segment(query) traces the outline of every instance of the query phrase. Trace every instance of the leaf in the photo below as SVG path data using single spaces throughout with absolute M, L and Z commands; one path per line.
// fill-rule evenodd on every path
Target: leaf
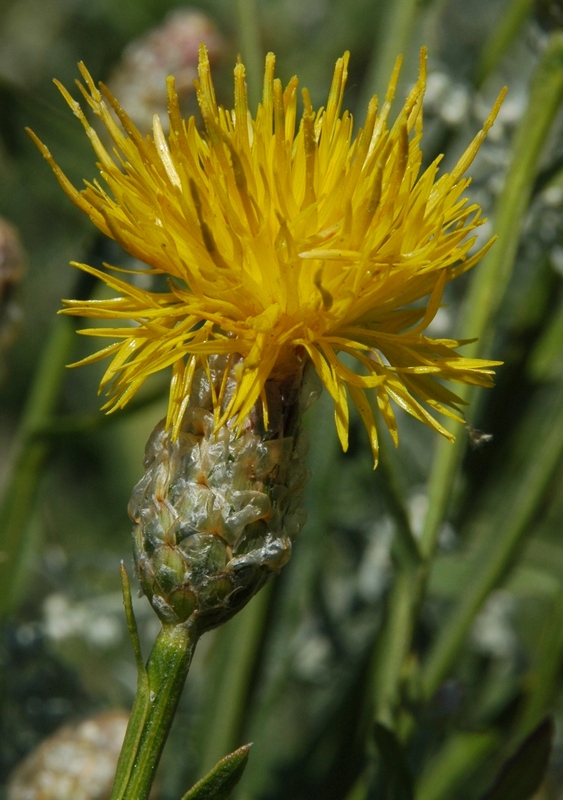
M 239 748 L 219 761 L 211 771 L 197 783 L 183 796 L 181 800 L 227 800 L 244 773 L 249 755 L 251 744 L 247 744 Z
M 480 800 L 530 800 L 537 791 L 543 781 L 550 758 L 554 733 L 554 723 L 552 717 L 547 717 L 538 726 L 523 742 L 515 753 L 503 766 L 493 785 Z
M 458 796 L 457 792 L 465 787 L 471 776 L 476 775 L 500 744 L 500 734 L 493 730 L 487 731 L 460 731 L 450 733 L 436 754 L 425 767 L 417 781 L 417 800 L 449 800 Z
M 393 732 L 380 723 L 375 723 L 373 734 L 380 758 L 376 775 L 377 785 L 377 792 L 374 796 L 370 791 L 370 796 L 377 797 L 377 800 L 414 800 L 414 794 L 411 775 L 402 746 Z

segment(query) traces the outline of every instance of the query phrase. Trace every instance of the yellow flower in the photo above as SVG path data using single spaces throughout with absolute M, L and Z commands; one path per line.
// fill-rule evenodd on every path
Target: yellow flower
M 450 435 L 429 412 L 436 411 L 459 420 L 460 399 L 442 385 L 442 379 L 491 387 L 493 361 L 463 358 L 455 350 L 462 342 L 423 335 L 439 308 L 445 284 L 473 266 L 492 243 L 468 257 L 476 236 L 468 236 L 483 223 L 480 207 L 462 197 L 470 181 L 464 176 L 497 113 L 502 98 L 452 171 L 437 177 L 439 157 L 421 174 L 422 103 L 425 87 L 425 51 L 421 53 L 419 78 L 392 125 L 388 122 L 400 66 L 399 58 L 383 104 L 372 98 L 363 126 L 354 137 L 352 116 L 342 109 L 349 53 L 337 61 L 326 109 L 313 110 L 307 89 L 302 91 L 304 111 L 297 127 L 297 78 L 290 80 L 285 90 L 274 76 L 274 54 L 266 57 L 263 98 L 254 120 L 249 113 L 243 63 L 234 69 L 234 111 L 217 105 L 206 50 L 201 46 L 196 88 L 205 130 L 200 132 L 193 117 L 182 120 L 172 77 L 168 79 L 170 134 L 165 136 L 159 117 L 154 117 L 152 138 L 142 136 L 104 85 L 98 89 L 83 64 L 79 66 L 86 85 L 77 84 L 91 109 L 103 122 L 116 148 L 109 153 L 77 103 L 59 83 L 59 89 L 84 127 L 99 160 L 100 178 L 79 191 L 69 182 L 44 145 L 35 139 L 69 197 L 101 230 L 149 267 L 149 273 L 169 275 L 169 292 L 148 291 L 115 276 L 116 266 L 106 273 L 84 264 L 74 264 L 104 281 L 118 296 L 111 300 L 65 301 L 66 313 L 116 321 L 116 327 L 88 329 L 80 332 L 117 340 L 80 364 L 113 357 L 99 388 L 109 387 L 109 411 L 124 406 L 150 375 L 166 367 L 173 368 L 167 423 L 175 438 L 187 405 L 194 371 L 213 354 L 238 354 L 237 389 L 225 409 L 216 397 L 216 426 L 246 415 L 261 397 L 267 422 L 265 381 L 287 378 L 308 357 L 334 401 L 336 426 L 344 450 L 348 446 L 349 398 L 365 423 L 377 462 L 377 434 L 367 390 L 373 390 L 377 406 L 396 443 L 397 429 L 391 401 L 451 439 Z M 340 353 L 357 360 L 357 373 L 339 358 Z

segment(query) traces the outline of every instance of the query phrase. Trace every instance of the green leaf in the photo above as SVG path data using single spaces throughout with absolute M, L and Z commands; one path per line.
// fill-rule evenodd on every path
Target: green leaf
M 183 796 L 181 800 L 227 800 L 242 776 L 246 767 L 251 745 L 250 743 L 239 748 L 219 761 L 211 771 L 197 783 Z
M 507 4 L 501 17 L 492 28 L 483 48 L 480 56 L 474 78 L 475 86 L 480 87 L 496 68 L 501 61 L 529 15 L 532 5 L 532 0 L 513 0 Z
M 217 632 L 208 668 L 205 706 L 206 712 L 201 729 L 201 755 L 200 768 L 206 771 L 212 769 L 220 757 L 237 745 L 239 731 L 245 728 L 245 717 L 251 705 L 250 698 L 253 676 L 272 598 L 273 580 L 233 619 Z M 224 668 L 228 662 L 229 670 Z
M 520 122 L 515 136 L 510 164 L 503 191 L 498 200 L 495 213 L 495 230 L 499 238 L 476 271 L 464 304 L 463 321 L 457 339 L 473 339 L 464 349 L 464 357 L 482 357 L 487 355 L 498 312 L 512 276 L 519 242 L 519 234 L 530 200 L 546 141 L 563 98 L 563 33 L 558 31 L 551 34 L 533 75 L 527 108 Z M 438 445 L 429 484 L 429 508 L 420 545 L 424 555 L 431 557 L 436 549 L 440 527 L 447 511 L 463 450 L 464 438 L 458 435 L 453 445 L 446 441 Z M 462 401 L 469 402 L 473 394 L 473 388 L 465 384 L 457 392 Z M 449 430 L 457 431 L 452 422 Z
M 373 796 L 380 800 L 414 800 L 414 794 L 411 775 L 402 746 L 396 736 L 390 729 L 379 723 L 375 723 L 373 734 L 380 758 L 376 775 L 377 791 L 375 795 L 371 791 L 369 797 Z
M 440 749 L 423 771 L 421 775 L 417 780 L 416 800 L 448 800 L 457 796 L 456 792 L 466 784 L 467 780 L 480 769 L 493 750 L 499 746 L 499 735 L 493 731 L 476 732 L 470 731 L 461 731 L 449 735 Z M 513 800 L 507 796 L 506 800 Z
M 560 305 L 555 313 L 545 326 L 531 354 L 528 364 L 528 373 L 532 379 L 536 381 L 549 380 L 555 378 L 560 374 L 563 363 L 563 305 Z
M 438 633 L 426 656 L 422 669 L 421 684 L 423 697 L 430 698 L 447 676 L 464 645 L 474 619 L 489 595 L 506 577 L 523 542 L 533 531 L 533 521 L 542 505 L 548 486 L 559 465 L 563 451 L 563 390 L 558 384 L 544 394 L 542 404 L 535 404 L 512 435 L 512 442 L 505 469 L 499 478 L 502 482 L 495 511 L 486 522 L 495 535 L 480 539 L 471 559 L 471 574 L 462 593 Z M 472 522 L 473 531 L 478 531 L 479 517 Z M 483 497 L 483 506 L 487 508 L 488 498 Z M 530 457 L 531 445 L 534 449 L 534 458 Z
M 547 717 L 523 742 L 514 755 L 505 763 L 493 785 L 483 796 L 482 800 L 531 800 L 540 786 L 544 778 L 550 757 L 554 732 L 554 723 L 551 717 Z

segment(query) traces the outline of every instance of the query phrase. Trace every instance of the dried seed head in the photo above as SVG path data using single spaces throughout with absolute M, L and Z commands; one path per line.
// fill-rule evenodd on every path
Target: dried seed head
M 302 413 L 321 390 L 312 370 L 285 384 L 271 382 L 267 385 L 268 429 L 264 426 L 262 403 L 256 405 L 240 426 L 236 419 L 216 429 L 213 413 L 213 397 L 227 381 L 224 403 L 228 403 L 237 366 L 223 357 L 210 358 L 210 370 L 201 370 L 194 377 L 192 393 L 178 438 L 174 440 L 161 421 L 150 437 L 145 454 L 145 474 L 133 491 L 129 509 L 134 526 L 135 560 L 141 584 L 161 620 L 175 624 L 192 618 L 202 631 L 227 621 L 290 559 L 292 542 L 306 520 L 301 500 L 308 475 L 305 460 L 307 447 L 300 423 Z
M 96 715 L 76 723 L 65 725 L 46 739 L 18 765 L 8 781 L 7 800 L 105 800 L 109 798 L 118 757 L 125 733 L 129 715 L 120 710 Z
M 174 75 L 176 88 L 181 106 L 190 97 L 195 94 L 194 81 L 197 77 L 198 54 L 200 43 L 204 42 L 208 50 L 211 63 L 215 63 L 222 58 L 226 49 L 225 41 L 211 18 L 200 10 L 180 7 L 168 14 L 163 23 L 127 46 L 116 69 L 111 76 L 109 87 L 116 96 L 120 98 L 131 119 L 143 134 L 149 133 L 152 127 L 154 113 L 161 115 L 164 129 L 168 133 L 167 103 L 163 87 L 168 76 Z

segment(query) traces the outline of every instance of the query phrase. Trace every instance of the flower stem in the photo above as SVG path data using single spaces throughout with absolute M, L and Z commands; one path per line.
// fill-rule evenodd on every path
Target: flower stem
M 144 800 L 148 798 L 160 757 L 173 720 L 199 635 L 193 624 L 184 623 L 180 625 L 164 625 L 157 637 L 147 664 L 146 681 L 140 680 L 130 719 L 118 764 L 116 777 L 110 800 Z

